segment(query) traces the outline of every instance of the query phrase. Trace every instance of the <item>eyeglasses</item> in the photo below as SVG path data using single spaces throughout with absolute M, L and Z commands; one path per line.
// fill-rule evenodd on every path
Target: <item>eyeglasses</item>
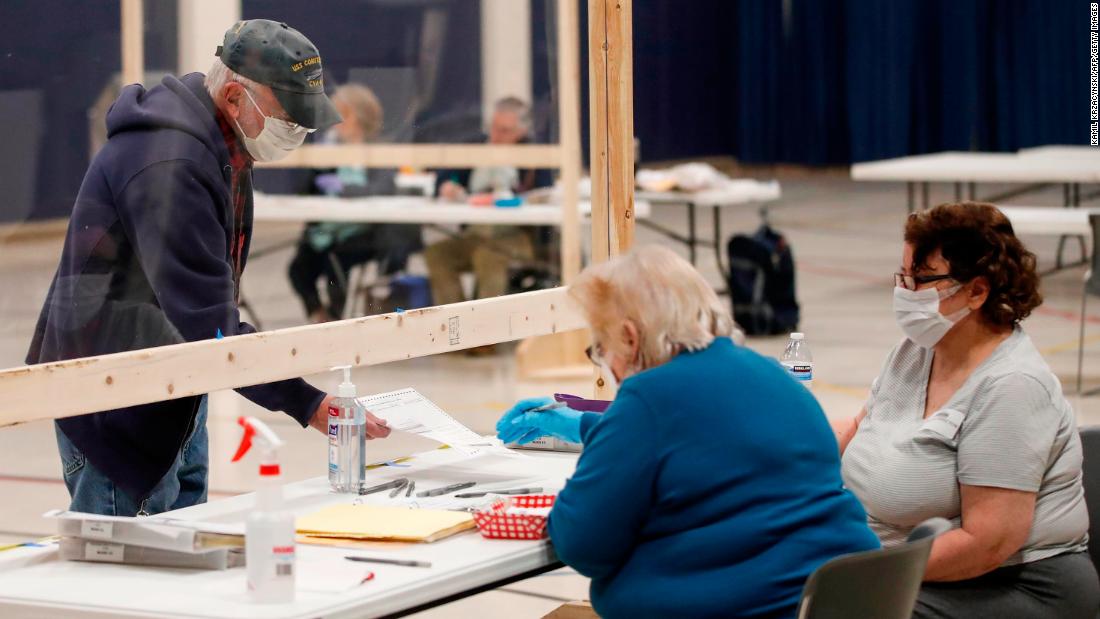
M 920 275 L 908 275 L 901 273 L 894 273 L 895 286 L 912 291 L 916 291 L 918 287 L 926 284 L 944 280 L 953 279 L 952 274 L 943 274 L 919 276 Z
M 602 366 L 603 362 L 599 352 L 595 345 L 591 345 L 585 349 L 585 353 L 588 358 L 593 364 L 597 366 Z

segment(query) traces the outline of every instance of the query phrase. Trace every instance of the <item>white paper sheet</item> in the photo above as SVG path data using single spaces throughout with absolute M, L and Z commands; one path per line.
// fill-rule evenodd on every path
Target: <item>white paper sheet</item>
M 375 415 L 386 420 L 391 429 L 419 435 L 445 444 L 467 455 L 474 455 L 493 452 L 511 453 L 496 439 L 483 437 L 460 423 L 414 389 L 406 389 L 363 397 L 358 400 L 365 408 Z

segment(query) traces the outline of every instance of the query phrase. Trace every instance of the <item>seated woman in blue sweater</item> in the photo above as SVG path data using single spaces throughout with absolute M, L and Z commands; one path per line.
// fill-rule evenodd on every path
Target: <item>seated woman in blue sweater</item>
M 836 439 L 812 394 L 789 377 L 779 364 L 734 343 L 730 336 L 741 337 L 723 303 L 690 264 L 667 249 L 646 246 L 616 260 L 588 268 L 570 289 L 589 322 L 595 343 L 589 355 L 602 367 L 604 380 L 621 383 L 616 399 L 604 415 L 569 410 L 529 411 L 552 400 L 541 398 L 521 401 L 498 422 L 498 433 L 505 442 L 526 442 L 544 434 L 585 444 L 574 474 L 560 494 L 548 520 L 550 537 L 560 560 L 592 579 L 591 598 L 596 612 L 605 617 L 794 617 L 804 582 L 813 570 L 836 555 L 877 548 L 880 544 L 866 524 L 866 514 L 855 498 L 842 487 Z

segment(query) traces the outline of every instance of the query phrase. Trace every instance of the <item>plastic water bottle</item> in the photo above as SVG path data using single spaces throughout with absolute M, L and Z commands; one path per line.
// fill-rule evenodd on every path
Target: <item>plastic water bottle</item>
M 813 378 L 813 362 L 811 352 L 804 338 L 804 334 L 799 332 L 790 333 L 790 339 L 781 358 L 781 363 L 793 378 L 801 383 L 808 389 L 812 388 Z
M 344 371 L 344 380 L 338 388 L 337 397 L 330 402 L 328 422 L 329 452 L 328 466 L 330 486 L 333 491 L 341 493 L 357 493 L 363 480 L 365 464 L 366 416 L 363 408 L 356 399 L 356 389 L 350 378 L 351 366 L 342 366 L 334 369 Z

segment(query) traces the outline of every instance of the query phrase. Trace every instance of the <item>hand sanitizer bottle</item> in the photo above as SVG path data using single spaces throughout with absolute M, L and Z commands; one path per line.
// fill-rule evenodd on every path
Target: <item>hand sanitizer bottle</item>
M 330 487 L 333 491 L 343 493 L 358 493 L 363 479 L 365 466 L 366 417 L 364 408 L 356 399 L 356 387 L 351 381 L 351 366 L 339 366 L 332 370 L 343 370 L 344 378 L 338 389 L 337 397 L 330 402 L 328 422 L 329 454 L 328 466 Z
M 284 510 L 280 468 L 276 451 L 283 443 L 267 425 L 253 417 L 240 417 L 239 422 L 245 429 L 241 443 L 232 460 L 236 463 L 251 448 L 253 441 L 258 442 L 262 451 L 255 507 L 246 519 L 245 540 L 247 590 L 250 600 L 260 603 L 292 603 L 295 596 L 295 522 L 292 514 Z

